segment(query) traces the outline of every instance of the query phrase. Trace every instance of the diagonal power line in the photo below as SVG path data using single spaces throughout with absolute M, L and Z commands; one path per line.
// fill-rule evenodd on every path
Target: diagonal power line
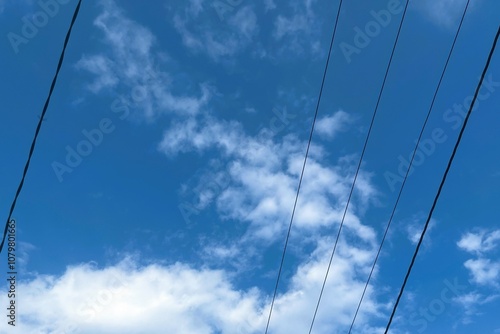
M 349 206 L 352 195 L 353 194 L 356 182 L 367 146 L 371 133 L 385 85 L 392 62 L 396 47 L 397 46 L 402 27 L 406 14 L 409 2 L 409 0 L 407 0 L 405 6 L 391 53 L 382 84 L 368 131 L 357 167 L 351 187 L 340 225 L 332 251 L 326 273 L 323 282 L 309 330 L 309 334 L 311 334 L 326 284 L 338 243 L 342 229 Z
M 42 114 L 40 115 L 38 124 L 36 128 L 33 140 L 29 151 L 28 158 L 25 165 L 21 180 L 19 184 L 13 200 L 5 226 L 2 240 L 0 244 L 0 253 L 2 251 L 7 233 L 9 223 L 11 219 L 19 196 L 22 190 L 24 183 L 30 164 L 35 148 L 37 139 L 46 113 L 48 108 L 51 97 L 54 90 L 58 75 L 63 63 L 65 52 L 71 33 L 74 24 L 77 18 L 80 8 L 82 0 L 79 0 L 74 12 L 71 22 L 64 41 L 63 47 L 57 67 L 55 74 L 52 81 L 48 95 L 43 108 Z
M 480 89 L 486 74 L 500 34 L 500 28 L 499 26 L 495 38 L 488 57 L 479 82 L 476 88 L 473 98 L 456 142 L 439 186 L 420 237 L 406 274 L 402 285 L 398 295 L 384 333 L 387 334 L 390 328 L 394 316 L 402 296 L 409 277 L 417 256 L 424 237 L 427 230 L 435 208 L 450 169 L 459 146 L 465 129 L 477 98 Z
M 313 135 L 322 95 L 327 73 L 332 51 L 342 5 L 342 0 L 340 0 L 337 12 L 328 53 L 318 97 L 317 103 L 309 137 L 306 151 L 300 176 L 292 212 L 283 251 L 275 287 L 265 330 L 265 334 L 268 333 L 269 326 L 280 280 L 285 258 L 287 248 L 290 236 L 294 218 L 299 195 L 302 182 Z
M 446 61 L 433 97 L 426 117 L 422 127 L 406 172 L 393 208 L 384 233 L 378 250 L 364 288 L 356 310 L 348 333 L 350 334 L 353 328 L 359 311 L 366 292 L 382 249 L 392 221 L 398 205 L 410 171 L 419 145 L 427 124 L 428 120 L 433 109 L 434 104 L 442 82 L 446 71 L 458 37 L 467 11 L 470 1 L 468 0 L 464 9 L 463 14 L 449 52 Z

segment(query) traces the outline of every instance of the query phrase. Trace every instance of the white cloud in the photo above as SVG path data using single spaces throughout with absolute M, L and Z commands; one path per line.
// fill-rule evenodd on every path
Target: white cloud
M 84 69 L 93 74 L 97 77 L 93 83 L 89 85 L 89 88 L 92 92 L 97 93 L 104 89 L 110 88 L 114 88 L 119 82 L 117 75 L 115 75 L 113 67 L 113 62 L 108 58 L 102 55 L 97 55 L 90 57 L 84 56 L 80 59 L 76 65 L 77 69 Z
M 172 17 L 173 26 L 180 35 L 185 46 L 194 53 L 206 55 L 215 62 L 233 63 L 236 56 L 247 55 L 258 59 L 265 58 L 273 59 L 308 54 L 319 55 L 321 50 L 319 23 L 312 7 L 313 1 L 293 1 L 281 7 L 288 13 L 276 11 L 277 5 L 273 0 L 265 0 L 263 4 L 255 3 L 249 5 L 245 3 L 233 4 L 221 1 L 211 2 L 197 2 L 196 11 L 191 3 L 181 5 L 176 9 L 172 9 L 173 5 L 167 7 L 173 12 Z M 263 5 L 263 9 L 273 22 L 273 31 L 269 36 L 260 34 L 261 18 L 257 16 L 255 6 Z M 260 37 L 261 43 L 256 37 Z
M 276 9 L 277 6 L 276 5 L 274 2 L 274 0 L 264 0 L 265 11 L 267 12 L 267 11 L 271 10 Z
M 247 136 L 239 122 L 218 121 L 212 118 L 201 120 L 191 119 L 173 124 L 164 134 L 164 138 L 158 146 L 159 150 L 171 156 L 183 152 L 195 151 L 201 154 L 211 147 L 221 150 L 221 157 L 227 161 L 225 172 L 225 186 L 215 190 L 198 188 L 197 208 L 204 208 L 213 200 L 219 213 L 226 219 L 236 219 L 250 224 L 250 234 L 260 238 L 274 240 L 286 226 L 286 217 L 290 217 L 294 201 L 298 179 L 302 168 L 306 144 L 292 135 L 285 136 L 282 140 L 273 140 L 263 130 L 258 137 Z M 342 166 L 328 167 L 321 163 L 323 156 L 320 146 L 314 146 L 309 157 L 295 219 L 296 227 L 312 233 L 320 228 L 336 226 L 340 221 L 352 178 L 352 172 Z M 353 201 L 350 206 L 350 213 L 361 209 L 378 195 L 366 172 L 360 171 L 357 190 L 359 202 Z M 358 236 L 364 239 L 373 237 L 373 233 L 359 222 L 359 218 L 352 214 L 347 214 L 345 225 L 348 230 L 352 228 Z
M 317 55 L 321 51 L 320 47 L 318 30 L 319 21 L 312 7 L 314 0 L 308 0 L 304 1 L 292 1 L 288 3 L 291 13 L 287 14 L 278 14 L 274 21 L 274 28 L 272 36 L 278 45 L 278 53 L 283 54 L 301 55 L 306 54 L 310 54 Z
M 477 292 L 471 292 L 466 294 L 455 297 L 454 300 L 455 301 L 459 303 L 463 306 L 467 308 L 477 305 L 480 305 L 488 303 L 496 299 L 499 296 L 484 296 L 481 294 Z
M 496 253 L 490 252 L 498 246 L 500 239 L 500 230 L 496 230 L 489 232 L 483 229 L 475 228 L 476 232 L 468 232 L 463 235 L 457 243 L 458 248 L 476 256 L 475 258 L 469 259 L 464 262 L 464 267 L 468 270 L 470 277 L 470 282 L 475 284 L 484 290 L 488 290 L 488 295 L 484 297 L 484 294 L 475 291 L 462 295 L 455 299 L 465 310 L 465 316 L 462 320 L 463 323 L 469 323 L 473 322 L 473 317 L 480 314 L 479 307 L 492 301 L 500 297 L 498 293 L 500 274 L 500 261 L 488 257 L 487 255 L 493 256 Z
M 467 251 L 468 252 L 479 252 L 481 248 L 482 241 L 482 237 L 480 234 L 468 233 L 467 234 L 463 236 L 457 244 L 460 248 Z
M 462 324 L 468 324 L 473 322 L 473 317 L 480 315 L 481 313 L 479 309 L 480 306 L 487 304 L 496 300 L 499 296 L 498 294 L 494 295 L 485 296 L 477 291 L 473 291 L 453 298 L 454 302 L 459 304 L 464 310 L 465 315 L 462 318 Z
M 338 133 L 345 130 L 347 124 L 351 122 L 351 117 L 345 112 L 340 110 L 331 115 L 325 116 L 319 119 L 316 123 L 315 127 L 315 131 L 321 136 L 331 139 L 335 137 Z
M 29 254 L 37 248 L 34 245 L 27 242 L 22 241 L 18 243 L 17 250 L 17 260 L 20 270 L 26 272 L 27 265 L 30 257 Z
M 469 232 L 462 236 L 460 240 L 457 243 L 458 247 L 470 253 L 476 254 L 485 253 L 494 249 L 500 244 L 500 229 L 491 232 L 487 232 L 481 229 L 479 232 Z
M 196 16 L 200 14 L 204 9 L 204 1 L 206 0 L 190 0 L 190 6 L 189 10 L 192 14 Z
M 296 34 L 300 32 L 308 31 L 309 27 L 307 15 L 301 15 L 297 14 L 289 18 L 281 16 L 278 16 L 275 22 L 275 26 L 274 37 L 279 40 L 280 39 L 287 35 L 292 35 Z
M 410 241 L 414 244 L 417 244 L 421 236 L 421 229 L 420 229 L 416 226 L 412 225 L 407 227 L 408 237 Z
M 192 150 L 203 151 L 212 146 L 216 146 L 230 153 L 234 151 L 238 142 L 241 140 L 239 132 L 240 125 L 236 122 L 217 122 L 210 118 L 201 123 L 192 118 L 187 120 L 175 122 L 170 128 L 165 131 L 163 139 L 159 145 L 159 149 L 168 155 L 174 155 L 180 152 L 187 152 Z
M 152 264 L 141 266 L 131 258 L 126 258 L 118 264 L 100 268 L 92 264 L 82 264 L 68 267 L 61 276 L 39 275 L 32 279 L 18 282 L 17 289 L 22 292 L 17 299 L 23 310 L 16 326 L 23 333 L 153 333 L 203 334 L 216 333 L 241 334 L 262 332 L 268 314 L 270 298 L 257 288 L 239 289 L 232 284 L 230 272 L 194 267 L 181 263 L 168 265 Z M 364 279 L 357 276 L 361 273 L 365 274 L 373 254 L 373 250 L 364 250 L 343 244 L 331 270 L 316 325 L 316 333 L 329 333 L 343 329 L 350 324 L 352 313 L 361 294 Z M 323 279 L 331 243 L 331 239 L 324 239 L 308 261 L 300 266 L 291 279 L 289 287 L 278 295 L 271 324 L 273 334 L 286 334 L 308 328 L 311 316 Z M 365 303 L 358 320 L 358 325 L 365 328 L 367 318 L 380 316 L 380 306 L 374 300 L 374 290 L 370 287 L 365 298 Z M 8 324 L 1 322 L 0 330 L 6 331 Z M 2 304 L 8 303 L 5 294 L 0 297 Z M 372 328 L 366 333 L 374 333 L 376 329 Z
M 164 54 L 153 52 L 156 39 L 149 29 L 127 18 L 121 9 L 111 0 L 102 0 L 102 12 L 93 23 L 104 34 L 104 42 L 108 49 L 101 54 L 85 55 L 76 63 L 76 68 L 89 72 L 96 78 L 87 87 L 96 94 L 106 90 L 123 91 L 127 92 L 127 96 L 122 96 L 123 103 L 134 109 L 140 110 L 143 116 L 150 120 L 166 112 L 172 112 L 183 115 L 190 115 L 197 114 L 204 107 L 211 97 L 211 91 L 207 84 L 200 84 L 200 95 L 195 97 L 195 92 L 178 96 L 172 93 L 173 80 L 171 75 L 162 69 L 169 58 Z
M 424 0 L 418 2 L 418 7 L 431 21 L 437 25 L 450 29 L 455 27 L 458 23 L 465 7 L 466 0 Z M 474 6 L 469 6 L 469 11 L 472 7 Z
M 152 265 L 140 267 L 129 258 L 116 265 L 100 269 L 87 264 L 70 267 L 60 276 L 39 276 L 32 280 L 18 283 L 18 288 L 21 292 L 18 303 L 23 306 L 18 328 L 24 333 L 60 333 L 64 332 L 79 333 L 211 333 L 215 332 L 234 333 L 237 329 L 241 333 L 252 333 L 254 328 L 260 324 L 255 322 L 260 312 L 258 290 L 252 289 L 245 292 L 234 289 L 224 272 L 215 270 L 191 268 L 187 265 L 178 263 L 170 266 Z M 4 331 L 7 325 L 5 321 L 1 325 Z M 2 295 L 1 300 L 5 305 L 6 297 Z
M 247 6 L 237 11 L 229 20 L 229 24 L 236 29 L 240 36 L 244 36 L 248 40 L 252 38 L 258 30 L 257 19 L 256 15 L 251 7 Z
M 488 259 L 478 258 L 480 259 L 470 259 L 465 262 L 464 265 L 470 272 L 473 282 L 483 285 L 492 285 L 494 286 L 498 285 L 498 281 L 500 278 L 500 262 L 495 262 Z
M 173 20 L 175 28 L 182 38 L 183 44 L 192 51 L 197 53 L 200 52 L 208 55 L 212 60 L 216 61 L 237 55 L 245 50 L 253 41 L 259 30 L 256 14 L 251 6 L 243 6 L 232 10 L 227 14 L 223 22 L 217 21 L 216 24 L 210 19 L 203 15 L 201 11 L 182 11 L 174 15 Z M 215 10 L 207 5 L 205 13 Z
M 353 248 L 343 242 L 339 247 L 339 252 L 333 263 L 316 320 L 314 329 L 315 333 L 345 332 L 352 321 L 352 316 L 361 295 L 364 284 L 364 279 L 356 280 L 359 270 L 365 274 L 374 252 L 358 253 L 359 249 Z M 300 266 L 290 283 L 290 289 L 279 297 L 275 305 L 271 327 L 271 331 L 278 333 L 299 333 L 308 331 L 312 316 L 312 312 L 315 308 L 320 288 L 323 282 L 332 243 L 332 239 L 324 239 L 313 254 L 311 261 Z M 374 333 L 378 332 L 376 328 L 363 327 L 367 318 L 381 316 L 381 306 L 373 302 L 374 291 L 371 286 L 367 292 L 367 298 L 363 304 L 362 313 L 356 325 L 356 329 L 364 328 L 363 333 Z
M 412 222 L 406 224 L 407 226 L 406 230 L 407 230 L 408 239 L 414 244 L 416 245 L 420 239 L 424 226 L 425 220 L 419 219 L 414 217 Z M 429 243 L 430 237 L 429 232 L 434 228 L 436 224 L 435 220 L 431 218 L 429 225 L 424 238 L 424 243 Z
M 461 304 L 465 307 L 470 307 L 471 305 L 475 305 L 482 297 L 480 294 L 476 293 L 466 293 L 468 294 L 461 295 L 454 298 L 454 302 L 455 301 Z

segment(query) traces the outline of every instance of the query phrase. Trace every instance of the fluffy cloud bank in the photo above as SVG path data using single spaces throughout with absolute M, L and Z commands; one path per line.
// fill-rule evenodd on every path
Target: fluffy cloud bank
M 82 264 L 69 267 L 61 276 L 39 275 L 30 280 L 18 282 L 18 305 L 22 315 L 16 326 L 23 333 L 167 333 L 192 334 L 229 333 L 233 334 L 260 333 L 264 327 L 269 307 L 269 297 L 257 288 L 242 290 L 234 288 L 227 272 L 193 267 L 179 262 L 171 265 L 153 264 L 141 266 L 131 258 L 126 258 L 117 264 L 101 268 L 91 264 Z M 307 329 L 320 285 L 322 281 L 328 243 L 324 243 L 313 255 L 311 261 L 299 267 L 291 282 L 288 291 L 279 295 L 276 301 L 271 333 L 283 334 Z M 361 282 L 354 279 L 358 270 L 365 271 L 364 267 L 371 254 L 362 252 L 350 247 L 344 247 L 344 251 L 334 266 L 325 297 L 325 311 L 319 314 L 317 333 L 330 333 L 332 328 L 341 329 L 349 323 L 363 286 Z M 373 291 L 369 289 L 365 312 L 361 313 L 360 326 L 366 316 L 379 314 L 378 306 L 370 299 Z M 3 321 L 0 330 L 6 332 L 8 325 Z M 1 296 L 0 302 L 6 304 L 6 296 Z M 363 327 L 370 333 L 376 330 Z

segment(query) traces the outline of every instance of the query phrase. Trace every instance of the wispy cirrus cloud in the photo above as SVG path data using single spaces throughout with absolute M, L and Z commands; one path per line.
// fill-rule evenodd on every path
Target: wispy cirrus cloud
M 463 308 L 464 312 L 464 316 L 462 319 L 462 324 L 468 324 L 473 322 L 475 317 L 481 315 L 480 307 L 495 301 L 500 295 L 485 295 L 475 291 L 472 292 L 467 293 L 458 296 L 453 299 L 454 302 L 459 304 Z
M 436 25 L 440 26 L 447 29 L 451 29 L 455 27 L 458 23 L 460 19 L 466 4 L 467 0 L 426 0 L 420 1 L 417 5 L 421 12 L 432 22 Z M 475 5 L 473 1 L 468 9 L 473 9 Z
M 235 6 L 223 3 L 219 7 L 223 8 L 224 15 L 213 9 L 218 6 L 209 1 L 190 1 L 178 6 L 170 5 L 168 6 L 174 27 L 180 35 L 184 44 L 191 52 L 208 56 L 212 61 L 231 63 L 235 61 L 235 57 L 241 55 L 248 56 L 252 59 L 258 59 L 267 58 L 272 60 L 284 58 L 304 57 L 306 55 L 319 55 L 322 51 L 320 41 L 320 23 L 317 19 L 317 11 L 319 7 L 313 8 L 316 0 L 296 1 L 280 4 L 280 13 L 276 10 L 279 6 L 273 1 L 266 0 L 263 4 L 259 3 L 250 4 L 242 3 Z M 266 25 L 269 19 L 273 27 L 271 35 L 262 35 L 261 26 Z M 265 16 L 257 16 L 263 9 Z
M 214 61 L 218 61 L 230 58 L 247 50 L 259 32 L 259 28 L 256 15 L 252 6 L 248 5 L 236 8 L 232 14 L 223 22 L 218 19 L 210 3 L 206 2 L 191 2 L 188 6 L 177 10 L 173 17 L 173 23 L 174 27 L 181 36 L 184 45 L 190 50 L 195 53 L 200 53 L 208 55 Z
M 287 3 L 289 10 L 289 14 L 278 14 L 274 20 L 273 38 L 279 46 L 278 51 L 279 54 L 290 53 L 293 55 L 299 55 L 310 54 L 317 55 L 321 53 L 319 40 L 320 34 L 319 23 L 313 6 L 316 0 L 307 0 L 305 1 L 294 1 Z
M 149 29 L 126 17 L 125 13 L 111 0 L 101 1 L 102 13 L 95 19 L 94 24 L 103 35 L 106 48 L 101 54 L 85 55 L 76 64 L 77 69 L 90 73 L 93 77 L 93 81 L 88 85 L 88 89 L 94 93 L 125 91 L 130 92 L 132 99 L 123 98 L 124 102 L 140 112 L 141 116 L 149 120 L 153 119 L 165 113 L 174 113 L 182 115 L 193 115 L 199 113 L 211 97 L 212 93 L 209 85 L 203 83 L 199 85 L 199 92 L 177 94 L 172 91 L 176 76 L 163 69 L 168 66 L 168 56 L 163 52 L 155 51 L 156 38 Z
M 265 11 L 267 12 L 267 11 L 271 10 L 276 9 L 277 5 L 275 4 L 274 0 L 264 0 Z

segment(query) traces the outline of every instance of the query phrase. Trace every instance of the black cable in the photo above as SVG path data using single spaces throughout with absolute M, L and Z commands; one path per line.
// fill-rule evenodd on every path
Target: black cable
M 468 0 L 466 4 L 465 8 L 451 47 L 442 72 L 426 117 L 422 127 L 406 172 L 403 180 L 396 200 L 388 222 L 370 272 L 356 310 L 348 333 L 351 333 L 354 325 L 363 300 L 377 262 L 379 257 L 391 224 L 392 220 L 394 216 L 410 171 L 420 142 L 424 132 L 438 93 L 452 54 L 460 31 L 469 5 L 470 0 Z
M 375 108 L 364 144 L 357 168 L 355 174 L 348 198 L 338 232 L 336 238 L 322 286 L 309 331 L 309 334 L 311 333 L 319 307 L 329 273 L 334 255 L 336 250 L 339 239 L 346 215 L 355 186 L 365 152 L 371 133 L 381 98 L 385 85 L 398 41 L 408 6 L 410 0 L 407 0 L 398 30 L 394 44 L 386 70 Z
M 318 113 L 323 90 L 325 82 L 334 42 L 341 9 L 343 0 L 340 0 L 330 44 L 329 50 L 326 62 L 321 84 L 314 116 L 311 129 L 305 156 L 299 181 L 291 217 L 285 242 L 275 287 L 269 313 L 265 331 L 266 334 L 268 333 L 269 326 L 272 314 L 274 304 L 281 275 L 284 263 L 286 251 L 288 244 L 299 195 L 304 173 L 312 139 L 315 125 Z
M 409 277 L 424 237 L 430 222 L 433 213 L 440 195 L 453 161 L 469 119 L 483 81 L 487 71 L 500 34 L 500 27 L 498 29 L 485 66 L 482 73 L 480 80 L 476 88 L 473 99 L 463 123 L 458 137 L 445 171 L 427 218 L 410 264 L 391 314 L 390 318 L 384 333 L 387 334 L 399 303 L 404 291 L 407 281 Z
M 82 0 L 79 0 L 74 13 L 68 32 L 67 32 L 62 51 L 52 83 L 41 115 L 40 117 L 30 149 L 27 161 L 25 165 L 21 180 L 12 203 L 6 223 L 4 231 L 2 240 L 0 244 L 0 253 L 2 251 L 7 233 L 8 229 L 8 225 L 11 219 L 14 210 L 16 205 L 17 200 L 22 190 L 36 144 L 37 138 L 39 133 L 54 89 L 57 79 L 60 70 L 63 62 L 65 52 L 70 36 L 72 29 L 78 15 L 81 3 Z

